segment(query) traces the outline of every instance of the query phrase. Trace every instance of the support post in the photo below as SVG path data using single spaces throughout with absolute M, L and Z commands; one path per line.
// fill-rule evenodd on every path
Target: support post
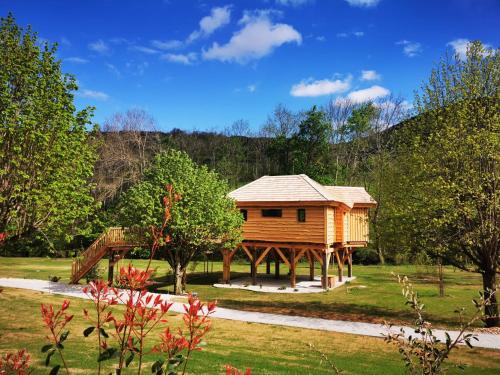
M 325 248 L 322 253 L 322 258 L 323 262 L 322 269 L 322 278 L 321 280 L 323 289 L 328 290 L 328 275 L 331 252 L 329 254 Z
M 349 249 L 348 262 L 348 277 L 350 278 L 354 277 L 352 275 L 352 249 Z
M 280 275 L 280 258 L 278 253 L 275 248 L 274 250 L 274 254 L 275 270 L 275 279 L 279 279 Z
M 290 284 L 292 288 L 295 288 L 296 286 L 296 273 L 295 252 L 297 251 L 293 248 L 291 249 L 290 250 Z
M 257 273 L 256 261 L 257 257 L 257 249 L 254 247 L 252 247 L 251 250 L 252 255 L 251 266 L 251 271 L 252 285 L 257 285 L 256 279 Z
M 269 252 L 266 256 L 266 273 L 268 276 L 271 272 L 271 259 L 269 255 Z
M 113 276 L 114 270 L 114 253 L 112 249 L 109 250 L 108 263 L 108 284 L 111 285 L 113 284 L 113 280 L 114 274 Z
M 338 281 L 341 282 L 343 281 L 343 251 L 340 255 L 340 250 L 337 250 L 336 252 L 336 256 L 338 268 Z M 342 250 L 344 251 L 346 250 Z
M 228 284 L 229 284 L 230 280 L 230 261 L 231 263 L 230 256 L 230 251 L 226 249 L 224 249 L 223 251 L 222 249 L 223 259 L 223 283 Z
M 312 281 L 314 280 L 315 274 L 315 258 L 313 254 L 311 253 L 315 250 L 311 250 L 307 253 L 308 257 L 310 270 L 309 280 Z

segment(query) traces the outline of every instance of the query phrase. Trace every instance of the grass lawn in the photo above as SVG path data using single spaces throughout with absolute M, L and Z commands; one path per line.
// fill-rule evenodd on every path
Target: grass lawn
M 354 265 L 353 272 L 357 279 L 347 286 L 343 286 L 325 293 L 301 294 L 282 294 L 262 293 L 233 289 L 222 289 L 211 286 L 221 278 L 222 262 L 214 262 L 213 268 L 214 273 L 204 274 L 202 263 L 193 264 L 188 279 L 188 289 L 197 293 L 203 300 L 219 300 L 219 306 L 241 309 L 337 319 L 373 322 L 411 323 L 414 317 L 405 305 L 398 285 L 391 273 L 409 275 L 426 307 L 428 319 L 437 327 L 457 327 L 458 320 L 454 310 L 458 307 L 466 307 L 472 314 L 473 308 L 470 300 L 476 297 L 482 285 L 480 275 L 461 271 L 450 268 L 445 268 L 445 298 L 439 298 L 435 271 L 434 267 L 416 266 L 366 266 Z M 71 259 L 25 258 L 0 258 L 0 277 L 38 278 L 46 280 L 49 275 L 62 276 L 61 282 L 69 282 Z M 170 269 L 166 261 L 154 261 L 152 266 L 157 268 L 156 277 L 158 291 L 166 292 L 172 289 L 171 277 L 167 275 Z M 249 263 L 233 263 L 232 268 L 232 278 L 242 275 L 248 275 Z M 308 275 L 309 267 L 306 263 L 299 263 L 297 274 Z M 145 267 L 146 261 L 140 260 L 132 260 L 137 267 Z M 287 276 L 283 274 L 283 285 L 289 285 Z M 259 267 L 259 272 L 265 273 L 265 265 Z M 129 260 L 122 260 L 121 265 L 127 265 Z M 101 267 L 106 268 L 106 261 L 103 261 Z M 281 272 L 286 273 L 284 265 Z M 318 267 L 317 274 L 321 274 Z
M 320 360 L 319 356 L 308 348 L 309 342 L 321 349 L 339 367 L 345 370 L 345 374 L 400 374 L 404 372 L 403 364 L 395 348 L 384 343 L 382 339 L 283 327 L 229 321 L 214 319 L 212 330 L 206 338 L 207 346 L 203 351 L 195 353 L 189 370 L 191 374 L 222 374 L 224 365 L 229 363 L 241 369 L 251 366 L 254 374 L 332 374 Z M 62 297 L 35 292 L 6 288 L 0 296 L 0 353 L 20 348 L 27 348 L 32 355 L 36 374 L 45 374 L 49 373 L 42 363 L 43 357 L 39 348 L 46 342 L 45 335 L 39 316 L 40 303 L 62 304 Z M 65 354 L 73 373 L 95 373 L 95 335 L 85 339 L 81 333 L 86 326 L 81 308 L 89 308 L 91 302 L 72 298 L 70 310 L 75 316 L 69 326 L 71 333 L 65 345 Z M 452 368 L 448 374 L 498 374 L 500 366 L 500 351 L 461 348 L 450 358 L 450 364 L 467 364 L 465 371 Z M 157 356 L 149 354 L 145 359 L 146 365 L 144 373 L 150 373 L 150 365 Z M 174 326 L 180 325 L 180 315 L 172 315 L 168 322 Z M 151 335 L 150 345 L 157 342 L 158 330 Z M 133 367 L 125 373 L 136 373 Z M 58 359 L 56 354 L 53 358 L 55 364 Z

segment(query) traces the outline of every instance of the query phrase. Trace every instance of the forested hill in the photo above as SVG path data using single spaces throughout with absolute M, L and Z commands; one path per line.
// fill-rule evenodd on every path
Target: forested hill
M 371 168 L 367 163 L 370 158 L 386 149 L 390 144 L 387 130 L 406 117 L 402 108 L 392 104 L 386 108 L 372 104 L 356 105 L 345 103 L 320 109 L 314 108 L 307 112 L 294 113 L 282 106 L 277 106 L 267 122 L 256 132 L 251 131 L 245 121 L 238 121 L 222 132 L 206 131 L 195 131 L 189 132 L 177 129 L 166 132 L 154 131 L 153 121 L 146 112 L 134 110 L 114 116 L 105 123 L 100 134 L 99 155 L 95 170 L 96 198 L 106 206 L 119 196 L 122 192 L 139 180 L 151 159 L 158 153 L 169 148 L 185 151 L 197 164 L 204 165 L 220 174 L 234 189 L 263 175 L 294 174 L 304 173 L 320 182 L 341 185 L 357 185 L 369 188 Z

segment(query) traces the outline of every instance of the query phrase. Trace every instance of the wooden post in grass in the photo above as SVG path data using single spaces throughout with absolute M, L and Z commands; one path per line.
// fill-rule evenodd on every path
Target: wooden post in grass
M 341 250 L 336 250 L 335 255 L 337 261 L 338 269 L 338 281 L 341 282 L 343 281 L 343 252 L 341 256 L 340 251 Z
M 252 256 L 251 261 L 251 271 L 252 285 L 256 285 L 257 284 L 256 280 L 257 272 L 256 262 L 257 258 L 257 249 L 254 247 L 251 248 L 251 252 Z
M 309 280 L 312 281 L 314 280 L 315 272 L 315 258 L 313 254 L 311 252 L 315 250 L 312 250 L 307 253 L 308 261 L 309 259 L 310 275 Z
M 348 277 L 351 278 L 352 278 L 352 249 L 353 248 L 349 249 L 348 258 L 347 257 L 348 263 Z
M 113 284 L 113 280 L 114 274 L 113 276 L 114 270 L 114 254 L 113 249 L 109 249 L 108 264 L 108 284 L 111 285 Z
M 331 253 L 327 250 L 329 249 L 324 249 L 321 254 L 322 258 L 322 278 L 321 280 L 322 284 L 322 288 L 326 290 L 328 289 L 328 275 L 330 259 Z
M 296 270 L 295 253 L 297 251 L 293 248 L 291 249 L 290 250 L 290 284 L 292 288 L 295 288 L 296 286 Z
M 274 249 L 274 253 L 275 269 L 275 279 L 279 279 L 280 275 L 280 258 L 278 253 L 276 249 Z
M 266 273 L 268 276 L 271 272 L 271 259 L 269 253 L 266 256 Z
M 230 256 L 230 251 L 226 249 L 222 249 L 223 261 L 223 283 L 228 284 L 229 284 L 230 280 L 230 261 L 231 263 Z

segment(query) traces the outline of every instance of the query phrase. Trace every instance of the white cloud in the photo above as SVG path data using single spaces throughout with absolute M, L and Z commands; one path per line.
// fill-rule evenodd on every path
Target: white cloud
M 290 43 L 294 42 L 300 45 L 302 41 L 302 37 L 300 33 L 291 26 L 287 24 L 277 23 L 273 23 L 270 17 L 273 12 L 269 11 L 257 11 L 255 12 L 246 12 L 239 23 L 243 25 L 241 29 L 234 33 L 228 43 L 221 45 L 215 42 L 209 49 L 203 52 L 203 58 L 209 60 L 218 60 L 226 62 L 232 62 L 245 63 L 252 60 L 261 58 L 269 54 L 276 48 L 286 43 Z
M 315 39 L 320 42 L 324 42 L 326 41 L 326 37 L 324 36 L 317 36 Z
M 299 83 L 292 86 L 290 93 L 292 96 L 299 97 L 314 97 L 326 95 L 329 95 L 346 91 L 350 88 L 352 76 L 348 76 L 343 80 L 339 79 L 333 80 L 328 79 L 318 80 L 311 80 L 313 79 L 304 80 Z
M 254 93 L 257 89 L 257 85 L 255 84 L 251 84 L 247 86 L 247 90 L 251 93 Z
M 467 49 L 468 45 L 471 41 L 468 39 L 463 38 L 459 38 L 454 40 L 447 43 L 447 46 L 451 46 L 454 50 L 454 52 L 458 55 L 460 59 L 465 60 L 466 58 Z M 487 49 L 493 49 L 492 45 L 484 43 L 483 44 L 484 48 Z M 486 55 L 486 50 L 484 54 Z
M 88 63 L 88 60 L 80 57 L 67 57 L 69 58 L 65 58 L 64 61 L 77 64 L 84 64 Z
M 151 40 L 151 45 L 155 48 L 162 50 L 167 50 L 176 49 L 182 47 L 183 43 L 182 41 L 178 40 L 168 40 L 164 41 L 156 40 Z
M 336 34 L 337 37 L 342 38 L 346 38 L 350 36 L 361 37 L 365 35 L 366 34 L 362 31 L 354 31 L 352 32 L 341 32 Z
M 190 65 L 194 63 L 195 62 L 197 58 L 197 54 L 195 53 L 181 54 L 173 54 L 169 53 L 161 56 L 161 59 L 169 62 L 178 63 L 186 65 Z
M 129 50 L 134 51 L 135 51 L 147 54 L 157 54 L 158 52 L 158 51 L 152 48 L 143 46 L 134 45 L 129 47 Z
M 385 97 L 389 95 L 390 91 L 382 86 L 375 85 L 368 88 L 350 92 L 347 96 L 347 99 L 354 103 L 361 103 Z
M 119 70 L 115 65 L 108 63 L 105 64 L 105 65 L 111 73 L 117 76 L 117 77 L 121 77 L 121 74 Z
M 403 40 L 396 43 L 398 45 L 402 45 L 404 54 L 408 56 L 409 57 L 413 57 L 417 56 L 421 54 L 423 50 L 422 44 L 418 42 L 414 42 L 406 40 Z
M 147 61 L 137 62 L 131 61 L 127 61 L 129 62 L 126 62 L 125 66 L 132 75 L 137 76 L 143 76 L 146 70 L 149 66 L 149 64 Z
M 363 81 L 381 80 L 381 75 L 374 70 L 362 70 L 361 79 Z
M 231 14 L 230 6 L 223 7 L 218 7 L 212 8 L 210 15 L 202 18 L 199 23 L 199 29 L 192 32 L 189 36 L 187 42 L 192 42 L 197 39 L 201 37 L 205 37 L 210 35 L 214 32 L 219 28 L 229 23 Z
M 276 0 L 276 3 L 283 6 L 292 6 L 294 7 L 302 5 L 309 3 L 310 3 L 314 0 Z
M 101 92 L 87 89 L 84 89 L 80 91 L 77 91 L 77 95 L 84 98 L 88 98 L 98 100 L 105 101 L 110 97 L 105 93 Z
M 92 42 L 88 44 L 88 48 L 93 51 L 103 54 L 105 54 L 109 52 L 109 48 L 108 46 L 103 40 L 99 39 L 98 41 Z
M 461 59 L 465 59 L 466 57 L 467 47 L 470 41 L 467 39 L 463 38 L 459 38 L 449 42 L 447 45 L 452 47 L 454 49 L 455 53 L 459 55 Z
M 377 5 L 381 1 L 379 0 L 346 0 L 349 5 L 357 7 L 373 7 Z

